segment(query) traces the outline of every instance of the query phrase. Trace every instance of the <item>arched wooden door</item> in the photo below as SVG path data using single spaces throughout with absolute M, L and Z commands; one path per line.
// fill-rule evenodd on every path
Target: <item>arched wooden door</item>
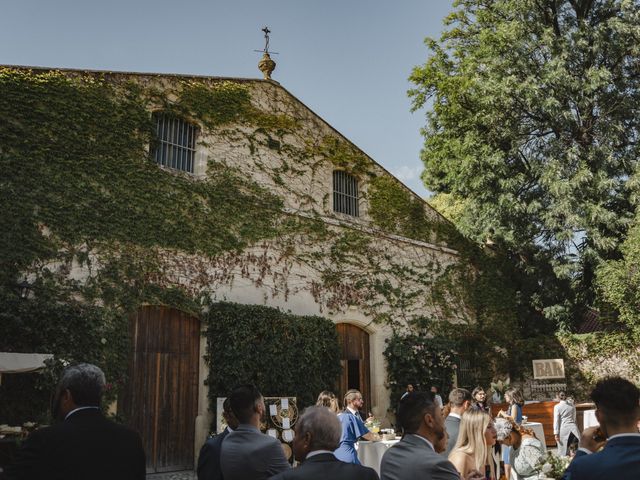
M 162 306 L 145 306 L 130 318 L 131 347 L 127 382 L 118 410 L 124 416 L 126 423 L 141 434 L 147 457 L 147 473 L 194 469 L 194 451 L 195 421 L 197 414 L 199 351 L 200 341 L 200 327 L 199 320 L 182 311 Z
M 350 389 L 357 389 L 362 392 L 364 399 L 363 414 L 366 416 L 371 410 L 370 365 L 369 334 L 364 330 L 354 325 L 345 323 L 336 324 L 341 350 L 341 359 L 342 371 L 337 389 L 341 404 L 345 394 Z

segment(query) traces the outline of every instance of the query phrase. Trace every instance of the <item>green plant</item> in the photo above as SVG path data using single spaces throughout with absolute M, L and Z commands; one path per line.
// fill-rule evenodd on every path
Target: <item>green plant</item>
M 340 352 L 335 325 L 329 320 L 321 317 L 292 315 L 271 307 L 220 302 L 211 304 L 203 317 L 207 347 L 205 359 L 209 366 L 209 375 L 206 381 L 209 388 L 210 411 L 215 411 L 217 397 L 226 397 L 235 386 L 245 383 L 254 383 L 265 396 L 296 396 L 299 409 L 314 404 L 317 394 L 324 390 L 333 390 L 340 370 Z

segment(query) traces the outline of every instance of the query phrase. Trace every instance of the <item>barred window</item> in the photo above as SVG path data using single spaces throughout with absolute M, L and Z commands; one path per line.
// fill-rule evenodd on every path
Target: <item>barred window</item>
M 174 169 L 194 173 L 194 166 L 196 135 L 197 128 L 193 125 L 179 118 L 160 113 L 153 113 L 153 121 L 155 128 L 158 142 L 154 147 L 152 154 L 156 162 L 161 165 Z
M 359 216 L 358 199 L 358 183 L 356 177 L 340 170 L 333 171 L 333 211 L 357 217 Z

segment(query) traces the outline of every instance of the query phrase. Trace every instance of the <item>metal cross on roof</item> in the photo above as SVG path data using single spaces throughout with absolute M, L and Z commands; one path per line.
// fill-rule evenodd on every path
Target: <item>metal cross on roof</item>
M 266 26 L 261 30 L 264 32 L 265 42 L 265 46 L 263 50 L 254 50 L 257 52 L 261 52 L 269 54 L 279 54 L 276 52 L 270 52 L 269 49 L 269 44 L 270 40 L 269 35 L 271 32 L 267 26 Z

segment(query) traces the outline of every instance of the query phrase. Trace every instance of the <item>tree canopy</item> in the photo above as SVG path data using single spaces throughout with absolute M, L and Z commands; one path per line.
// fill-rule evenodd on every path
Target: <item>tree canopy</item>
M 640 114 L 640 3 L 636 0 L 457 0 L 440 39 L 427 38 L 425 42 L 431 52 L 425 64 L 416 67 L 410 78 L 415 86 L 410 92 L 414 110 L 429 106 L 422 157 L 425 167 L 423 182 L 437 194 L 448 194 L 447 205 L 463 202 L 464 208 L 455 221 L 463 232 L 479 241 L 489 237 L 512 254 L 521 272 L 537 276 L 528 298 L 529 305 L 550 316 L 568 304 L 591 304 L 594 270 L 601 261 L 620 258 L 619 248 L 634 215 L 633 195 L 639 150 L 638 141 Z M 568 288 L 563 295 L 556 294 L 562 284 Z

